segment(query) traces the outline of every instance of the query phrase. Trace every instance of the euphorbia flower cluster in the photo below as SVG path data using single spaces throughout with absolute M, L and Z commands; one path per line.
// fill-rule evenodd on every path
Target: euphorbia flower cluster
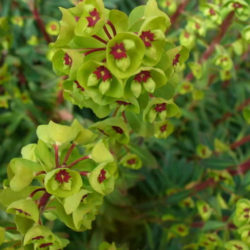
M 129 16 L 117 10 L 109 10 L 105 8 L 101 0 L 87 0 L 78 2 L 75 7 L 68 9 L 61 9 L 63 15 L 58 39 L 51 46 L 50 56 L 55 72 L 64 77 L 64 93 L 66 98 L 81 107 L 90 107 L 98 117 L 106 117 L 116 110 L 125 111 L 131 111 L 138 114 L 145 112 L 146 106 L 159 97 L 168 101 L 173 95 L 171 88 L 171 79 L 177 68 L 188 58 L 188 50 L 181 46 L 177 47 L 166 39 L 165 34 L 170 25 L 170 18 L 158 8 L 155 0 L 149 0 L 146 5 L 139 6 L 132 11 Z M 168 117 L 162 115 L 163 119 Z
M 38 144 L 29 144 L 22 149 L 22 158 L 16 158 L 11 161 L 8 167 L 8 179 L 5 185 L 5 189 L 0 191 L 1 203 L 6 209 L 7 212 L 15 215 L 15 219 L 18 229 L 23 227 L 24 229 L 20 231 L 24 238 L 23 244 L 31 246 L 35 249 L 50 247 L 49 249 L 62 249 L 68 244 L 68 240 L 62 239 L 55 235 L 46 227 L 41 225 L 45 222 L 45 218 L 49 220 L 57 218 L 66 224 L 67 226 L 76 231 L 83 231 L 91 228 L 92 221 L 95 219 L 99 207 L 102 203 L 103 197 L 113 191 L 116 177 L 117 168 L 114 156 L 111 153 L 107 141 L 100 139 L 97 134 L 81 126 L 76 119 L 71 126 L 61 125 L 51 122 L 47 125 L 40 125 L 37 130 L 37 135 L 39 139 Z

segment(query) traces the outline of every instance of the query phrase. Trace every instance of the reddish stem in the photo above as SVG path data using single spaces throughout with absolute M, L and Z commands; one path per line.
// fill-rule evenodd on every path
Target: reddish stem
M 228 30 L 233 20 L 234 15 L 234 11 L 231 11 L 224 20 L 220 27 L 220 30 L 216 37 L 213 39 L 210 45 L 203 54 L 199 61 L 199 63 L 201 63 L 205 61 L 211 56 L 215 49 L 216 45 L 220 43 L 222 39 Z M 191 81 L 194 77 L 195 76 L 191 73 L 190 73 L 186 76 L 186 80 L 187 80 Z
M 105 48 L 94 48 L 96 49 L 92 49 L 89 51 L 84 53 L 85 57 L 86 56 L 92 53 L 99 51 L 104 51 L 107 49 Z
M 109 20 L 107 23 L 111 28 L 114 36 L 117 34 L 116 31 L 115 27 L 111 21 Z
M 40 171 L 36 173 L 36 176 L 43 175 L 41 174 L 46 174 L 46 172 L 44 171 Z
M 5 227 L 6 232 L 7 231 L 12 230 L 17 230 L 17 228 L 15 227 Z
M 250 142 L 250 135 L 246 136 L 240 140 L 235 142 L 230 145 L 230 148 L 233 150 L 248 142 Z
M 178 18 L 183 12 L 185 8 L 189 2 L 189 0 L 185 0 L 181 2 L 177 8 L 177 9 L 174 14 L 170 17 L 171 22 L 172 26 Z
M 35 190 L 30 194 L 30 198 L 32 198 L 37 192 L 42 191 L 46 191 L 46 189 L 44 188 L 40 188 Z
M 214 123 L 215 127 L 216 126 L 221 123 L 225 121 L 229 118 L 233 116 L 233 113 L 228 112 L 224 114 L 221 119 L 216 120 Z M 250 98 L 248 99 L 238 106 L 236 109 L 238 112 L 242 111 L 244 108 L 250 104 Z
M 68 150 L 63 162 L 63 165 L 66 164 L 73 150 L 76 146 L 77 145 L 73 143 L 69 149 Z
M 69 165 L 68 168 L 71 168 L 72 167 L 81 161 L 91 158 L 89 156 L 85 156 L 83 157 L 82 157 L 76 160 Z
M 45 40 L 46 40 L 47 43 L 50 43 L 51 42 L 51 38 L 50 37 L 46 31 L 46 29 L 42 19 L 41 19 L 40 15 L 38 11 L 38 9 L 35 5 L 32 11 L 32 15 L 33 13 L 34 18 L 36 21 L 39 28 L 43 35 Z
M 103 27 L 104 31 L 109 39 L 110 39 L 111 41 L 112 37 L 109 32 L 105 24 Z
M 125 111 L 123 111 L 122 114 L 123 119 L 125 123 L 128 123 L 126 116 Z
M 92 37 L 101 42 L 105 44 L 106 46 L 107 42 L 107 41 L 96 35 L 93 35 Z
M 52 146 L 54 147 L 55 155 L 55 160 L 56 168 L 59 168 L 60 167 L 59 160 L 59 146 L 55 144 Z

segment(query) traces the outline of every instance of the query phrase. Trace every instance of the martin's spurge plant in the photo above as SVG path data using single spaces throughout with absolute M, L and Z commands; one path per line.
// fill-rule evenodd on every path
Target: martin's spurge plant
M 134 114 L 143 117 L 145 123 L 150 125 L 152 130 L 150 134 L 160 138 L 165 138 L 173 132 L 173 125 L 166 119 L 180 115 L 180 110 L 172 99 L 173 92 L 168 85 L 168 80 L 170 80 L 188 57 L 188 50 L 183 47 L 176 47 L 165 38 L 165 32 L 170 24 L 168 16 L 158 8 L 155 0 L 149 0 L 146 6 L 140 6 L 133 10 L 129 16 L 117 10 L 111 10 L 105 9 L 102 0 L 86 0 L 69 9 L 61 9 L 63 15 L 57 40 L 50 45 L 51 49 L 49 55 L 52 61 L 55 72 L 59 75 L 63 76 L 65 96 L 81 107 L 89 107 L 100 117 L 108 116 L 114 111 L 113 117 L 92 125 L 90 129 L 83 128 L 76 119 L 71 126 L 60 125 L 51 121 L 48 125 L 40 125 L 37 129 L 38 142 L 34 144 L 29 144 L 22 149 L 22 158 L 15 158 L 8 165 L 8 178 L 4 183 L 4 189 L 0 191 L 1 203 L 5 208 L 6 212 L 14 215 L 16 228 L 22 236 L 21 240 L 25 249 L 63 249 L 69 241 L 56 235 L 46 226 L 46 221 L 58 219 L 70 228 L 76 231 L 84 231 L 90 228 L 103 201 L 104 196 L 112 192 L 118 175 L 117 162 L 127 168 L 138 169 L 142 167 L 142 161 L 137 154 L 130 152 L 128 145 L 134 124 L 131 120 Z M 49 23 L 46 29 L 54 34 L 58 28 L 56 23 Z M 124 153 L 122 146 L 126 149 Z

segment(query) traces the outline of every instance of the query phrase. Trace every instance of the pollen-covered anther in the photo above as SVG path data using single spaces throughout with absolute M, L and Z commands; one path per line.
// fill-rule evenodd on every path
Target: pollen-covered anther
M 140 36 L 140 37 L 143 41 L 145 46 L 147 47 L 151 47 L 152 46 L 152 42 L 155 41 L 155 34 L 150 31 L 143 31 Z
M 94 27 L 96 24 L 100 19 L 100 15 L 96 8 L 89 13 L 91 15 L 87 17 L 86 18 L 88 22 L 88 27 Z
M 165 111 L 166 109 L 166 105 L 167 107 L 166 103 L 162 103 L 160 104 L 156 104 L 155 108 L 154 108 L 156 112 L 160 112 L 158 113 Z
M 112 126 L 112 129 L 116 132 L 120 134 L 123 134 L 125 132 L 122 130 L 123 129 L 117 126 Z
M 71 66 L 72 64 L 72 60 L 70 56 L 66 53 L 65 52 L 64 59 L 64 64 L 67 65 Z
M 108 69 L 104 66 L 99 66 L 93 73 L 95 74 L 98 80 L 106 81 L 112 78 L 112 75 Z
M 135 76 L 134 80 L 140 83 L 144 83 L 148 81 L 148 80 L 151 76 L 150 71 L 141 71 L 140 73 Z
M 178 54 L 180 53 L 176 54 L 175 58 L 173 60 L 173 64 L 172 62 L 173 66 L 177 65 L 178 61 L 179 63 L 180 54 Z
M 71 178 L 70 174 L 64 169 L 62 170 L 61 170 L 56 174 L 55 179 L 56 180 L 61 183 L 65 183 L 65 182 L 67 183 Z
M 101 183 L 105 180 L 106 180 L 106 172 L 103 168 L 100 172 L 100 173 L 98 177 L 98 182 Z
M 111 49 L 110 54 L 112 54 L 115 60 L 116 59 L 118 60 L 123 58 L 127 58 L 127 53 L 125 48 L 124 43 L 123 44 L 122 42 L 118 44 L 117 42 Z

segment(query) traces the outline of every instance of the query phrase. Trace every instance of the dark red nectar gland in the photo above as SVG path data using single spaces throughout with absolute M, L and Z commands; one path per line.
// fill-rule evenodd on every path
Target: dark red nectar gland
M 147 47 L 151 47 L 152 46 L 152 42 L 155 41 L 154 37 L 155 37 L 154 33 L 153 33 L 150 31 L 143 31 L 141 35 L 140 36 L 140 37 L 143 41 L 145 46 Z
M 160 112 L 158 113 L 165 111 L 166 109 L 166 103 L 162 103 L 160 104 L 156 104 L 155 108 L 154 108 L 156 112 Z
M 114 58 L 115 59 L 120 60 L 118 59 L 127 58 L 127 55 L 126 50 L 124 45 L 125 44 L 121 42 L 120 44 L 116 43 L 111 49 L 110 55 L 111 54 L 112 54 Z
M 103 168 L 100 172 L 100 173 L 98 177 L 98 182 L 101 183 L 105 180 L 106 180 L 106 172 Z
M 233 6 L 236 10 L 238 8 L 242 8 L 242 5 L 240 3 L 236 2 L 237 3 L 233 3 Z
M 64 59 L 64 64 L 70 66 L 72 65 L 72 60 L 70 56 L 66 53 L 65 52 Z
M 23 211 L 22 209 L 14 208 L 16 211 L 27 216 L 32 216 L 27 212 Z
M 53 24 L 50 26 L 52 30 L 56 30 L 57 28 L 58 27 L 54 24 Z
M 74 83 L 76 84 L 77 88 L 84 92 L 85 90 L 79 83 L 79 82 L 75 80 Z
M 216 13 L 214 9 L 212 8 L 209 9 L 209 14 L 212 16 L 216 15 Z
M 129 165 L 133 165 L 136 164 L 136 159 L 134 158 L 127 160 L 127 162 Z
M 33 237 L 32 240 L 37 240 L 44 239 L 44 237 L 42 236 L 35 236 L 37 237 Z
M 61 183 L 61 184 L 66 182 L 67 183 L 71 178 L 70 174 L 64 169 L 65 170 L 61 170 L 56 174 L 55 179 L 56 180 L 60 183 Z
M 162 133 L 166 131 L 167 129 L 167 124 L 163 125 L 160 127 L 160 130 Z
M 172 62 L 173 66 L 174 66 L 178 65 L 176 64 L 179 63 L 180 54 L 176 54 L 175 58 L 173 60 L 173 64 Z
M 140 73 L 135 76 L 134 80 L 140 83 L 146 83 L 151 76 L 150 71 L 141 71 Z
M 108 80 L 112 78 L 112 75 L 108 69 L 104 66 L 99 66 L 93 73 L 95 74 L 98 80 L 102 79 L 100 80 L 104 81 Z
M 184 36 L 184 37 L 188 39 L 190 36 L 190 34 L 189 33 L 185 31 Z
M 91 15 L 87 17 L 86 18 L 88 22 L 88 27 L 94 27 L 96 24 L 100 19 L 100 15 L 96 8 L 89 13 Z
M 51 242 L 49 243 L 44 243 L 39 246 L 39 248 L 45 248 L 54 244 Z
M 196 29 L 200 29 L 201 27 L 199 23 L 195 23 L 195 25 Z
M 112 126 L 112 129 L 116 132 L 120 134 L 123 134 L 124 132 L 120 127 L 116 126 Z

